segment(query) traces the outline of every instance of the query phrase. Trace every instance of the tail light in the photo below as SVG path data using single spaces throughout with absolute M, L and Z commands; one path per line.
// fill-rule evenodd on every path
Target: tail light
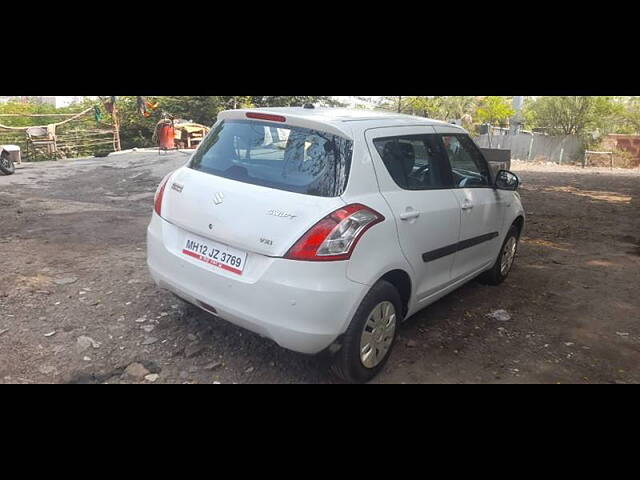
M 333 261 L 349 259 L 359 240 L 368 229 L 386 219 L 381 214 L 361 204 L 352 204 L 335 211 L 328 215 L 311 228 L 286 254 L 285 258 L 293 260 L 320 261 Z
M 155 194 L 154 201 L 154 207 L 155 213 L 159 216 L 161 216 L 161 212 L 164 193 L 166 185 L 170 177 L 173 172 L 165 176 L 158 188 Z
M 279 115 L 262 113 L 254 112 L 249 112 L 245 114 L 247 118 L 263 120 L 269 121 L 280 122 L 286 122 L 286 117 Z

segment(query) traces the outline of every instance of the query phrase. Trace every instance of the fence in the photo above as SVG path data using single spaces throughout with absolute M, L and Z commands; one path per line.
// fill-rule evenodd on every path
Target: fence
M 510 135 L 491 135 L 484 134 L 476 138 L 478 145 L 484 148 L 495 148 L 511 150 L 511 158 L 526 161 L 543 161 L 547 162 L 581 164 L 584 157 L 585 145 L 577 136 L 553 136 L 524 134 Z
M 93 109 L 91 108 L 77 114 L 0 114 L 0 144 L 12 144 L 21 147 L 23 160 L 33 161 L 39 159 L 68 158 L 98 155 L 116 150 L 116 143 L 115 132 L 112 125 L 101 121 L 96 123 L 93 113 Z M 57 117 L 72 117 L 67 120 L 55 123 L 55 130 L 57 149 L 55 155 L 40 154 L 34 157 L 34 150 L 28 147 L 28 141 L 25 127 L 18 127 L 1 125 L 14 117 L 21 117 L 26 118 L 35 117 L 34 123 L 45 123 Z

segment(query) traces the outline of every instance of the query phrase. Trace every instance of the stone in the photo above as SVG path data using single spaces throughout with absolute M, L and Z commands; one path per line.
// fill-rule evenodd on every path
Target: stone
M 39 368 L 39 372 L 45 375 L 53 374 L 57 374 L 57 369 L 55 366 L 45 365 L 46 366 L 42 366 Z
M 158 340 L 157 338 L 153 337 L 148 337 L 140 344 L 145 346 L 155 344 Z
M 489 317 L 495 320 L 505 322 L 511 320 L 511 315 L 505 310 L 497 310 L 489 314 L 487 314 L 487 317 Z
M 410 348 L 414 348 L 418 345 L 416 341 L 412 340 L 409 340 L 406 345 L 406 346 Z
M 199 355 L 204 351 L 205 347 L 201 344 L 197 342 L 196 342 L 189 344 L 185 349 L 184 353 L 186 358 L 191 358 L 195 357 Z
M 204 369 L 209 371 L 214 370 L 222 366 L 222 362 L 220 361 L 215 361 L 208 364 L 203 367 Z
M 159 377 L 159 375 L 157 374 L 149 374 L 144 377 L 146 381 L 148 381 L 152 383 L 157 381 Z
M 78 353 L 82 353 L 92 346 L 95 349 L 99 348 L 101 345 L 90 337 L 86 336 L 81 336 L 77 338 L 76 345 L 76 350 Z
M 129 365 L 125 370 L 123 375 L 125 379 L 139 381 L 145 378 L 145 377 L 151 373 L 140 363 L 133 363 Z
M 78 277 L 74 276 L 70 276 L 66 277 L 60 277 L 53 279 L 53 282 L 58 285 L 67 285 L 75 283 L 78 281 Z

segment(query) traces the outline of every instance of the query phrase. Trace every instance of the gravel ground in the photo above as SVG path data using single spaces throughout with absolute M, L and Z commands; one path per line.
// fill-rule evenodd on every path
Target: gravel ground
M 288 352 L 271 342 L 190 307 L 153 284 L 146 270 L 145 231 L 150 215 L 154 190 L 163 175 L 187 161 L 186 153 L 159 154 L 141 151 L 112 155 L 106 158 L 23 164 L 12 177 L 0 176 L 0 383 L 335 383 L 327 371 L 327 359 Z M 385 370 L 373 383 L 433 382 L 438 383 L 640 383 L 640 170 L 619 170 L 513 163 L 524 183 L 521 192 L 530 220 L 510 279 L 498 288 L 472 282 L 411 318 L 401 328 L 397 345 Z M 509 319 L 498 320 L 487 315 L 498 310 L 507 310 Z

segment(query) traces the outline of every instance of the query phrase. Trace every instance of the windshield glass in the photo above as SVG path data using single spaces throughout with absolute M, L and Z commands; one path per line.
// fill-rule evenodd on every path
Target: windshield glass
M 194 156 L 189 166 L 193 169 L 242 182 L 316 196 L 333 197 L 341 195 L 346 187 L 352 154 L 352 141 L 326 132 L 268 122 L 236 120 L 231 121 L 227 120 L 219 123 L 205 140 Z

